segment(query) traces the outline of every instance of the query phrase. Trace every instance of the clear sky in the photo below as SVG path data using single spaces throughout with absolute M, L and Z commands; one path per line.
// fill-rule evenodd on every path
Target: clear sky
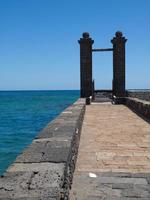
M 150 0 L 0 0 L 0 90 L 37 89 L 79 89 L 80 76 L 79 55 L 79 45 L 77 41 L 81 36 L 83 31 L 89 32 L 91 36 L 95 41 L 93 47 L 99 48 L 112 47 L 110 41 L 117 30 L 121 30 L 128 40 L 126 46 L 126 84 L 127 88 L 150 88 L 150 27 L 149 23 L 150 19 Z M 99 53 L 94 53 L 93 58 L 93 73 L 97 89 L 107 88 L 111 88 L 112 78 L 112 52 Z

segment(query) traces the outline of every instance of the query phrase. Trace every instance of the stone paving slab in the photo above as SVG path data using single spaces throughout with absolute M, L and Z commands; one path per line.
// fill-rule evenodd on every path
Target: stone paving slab
M 129 109 L 125 106 L 121 105 L 92 105 L 88 106 L 86 112 L 82 130 L 81 141 L 78 158 L 80 161 L 77 165 L 78 171 L 90 171 L 91 169 L 95 171 L 112 171 L 117 172 L 121 171 L 126 172 L 150 172 L 150 124 L 145 121 L 139 117 Z
M 93 104 L 86 107 L 86 111 L 82 129 L 79 150 L 77 161 L 70 198 L 72 200 L 99 200 L 97 199 L 110 200 L 112 199 L 117 200 L 146 200 L 150 199 L 150 124 L 138 116 L 128 108 L 123 105 Z
M 120 177 L 114 173 L 110 173 L 108 177 L 107 174 L 103 173 L 104 174 L 95 173 L 95 177 L 91 177 L 90 173 L 79 173 L 74 176 L 73 185 L 73 187 L 71 193 L 71 200 L 83 200 L 88 199 L 92 200 L 99 199 L 112 200 L 110 199 L 118 200 L 116 199 L 122 200 L 133 199 L 150 199 L 150 186 L 147 181 L 147 178 L 139 177 L 141 178 L 131 178 L 129 174 L 129 177 L 122 177 L 121 174 L 123 173 L 120 173 Z M 140 176 L 140 174 L 137 175 Z

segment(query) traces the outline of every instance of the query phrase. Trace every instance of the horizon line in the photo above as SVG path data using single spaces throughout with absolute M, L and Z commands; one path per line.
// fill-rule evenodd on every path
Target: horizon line
M 17 92 L 22 91 L 80 91 L 80 89 L 11 89 L 13 90 L 9 89 L 7 90 L 0 90 L 0 92 L 14 92 L 12 91 L 16 92 L 19 91 Z M 150 87 L 149 89 L 139 88 L 128 88 L 125 90 L 150 90 Z M 94 89 L 97 90 L 113 90 L 111 88 L 109 89 L 108 87 L 107 89 L 103 88 L 105 89 L 101 88 L 99 89 Z

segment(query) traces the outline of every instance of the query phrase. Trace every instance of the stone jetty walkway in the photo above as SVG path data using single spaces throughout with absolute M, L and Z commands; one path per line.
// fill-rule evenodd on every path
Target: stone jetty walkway
M 72 200 L 150 200 L 150 124 L 138 116 L 124 105 L 100 104 L 93 104 L 86 107 L 86 111 L 82 129 L 79 150 L 77 161 L 70 198 Z

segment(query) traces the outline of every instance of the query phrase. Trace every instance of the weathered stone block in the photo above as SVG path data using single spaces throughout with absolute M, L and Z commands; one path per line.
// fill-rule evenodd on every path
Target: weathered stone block
M 0 198 L 6 198 L 10 199 L 23 198 L 44 198 L 51 199 L 49 198 L 59 199 L 61 195 L 61 189 L 60 189 L 63 183 L 65 165 L 63 163 L 59 164 L 49 163 L 38 163 L 26 164 L 22 163 L 24 164 L 14 164 L 9 168 L 7 173 L 5 173 L 4 177 L 0 178 Z
M 15 162 L 29 163 L 51 162 L 67 162 L 69 155 L 71 147 L 71 143 L 69 140 L 59 141 L 45 141 L 45 140 L 41 142 L 41 141 L 36 142 L 36 140 L 19 156 L 18 156 Z

